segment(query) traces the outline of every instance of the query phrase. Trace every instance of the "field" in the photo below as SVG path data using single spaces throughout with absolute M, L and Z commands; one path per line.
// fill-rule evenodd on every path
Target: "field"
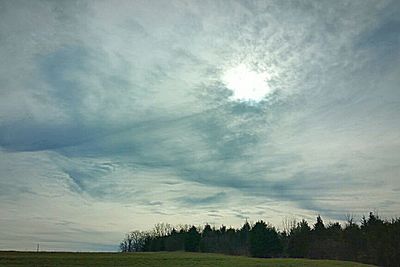
M 76 266 L 95 267 L 104 267 L 108 266 L 113 267 L 117 267 L 131 266 L 136 267 L 181 266 L 195 267 L 200 266 L 225 266 L 229 267 L 274 266 L 280 267 L 295 266 L 313 266 L 317 267 L 334 266 L 361 266 L 372 266 L 350 262 L 323 260 L 289 259 L 261 259 L 213 254 L 173 252 L 169 253 L 72 253 L 67 253 L 45 252 L 36 253 L 32 252 L 0 252 L 0 267 L 19 267 L 23 266 L 36 267 L 72 267 Z

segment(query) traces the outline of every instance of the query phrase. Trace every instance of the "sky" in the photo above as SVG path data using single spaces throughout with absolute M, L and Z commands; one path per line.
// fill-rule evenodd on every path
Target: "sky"
M 386 219 L 400 215 L 400 4 L 397 0 L 281 1 L 143 1 L 80 1 L 0 0 L 0 249 L 35 250 L 37 242 L 45 250 L 94 251 L 114 251 L 128 230 L 150 230 L 155 223 L 224 225 L 238 227 L 247 220 L 254 222 L 261 219 L 279 228 L 284 218 L 306 218 L 311 224 L 320 213 L 325 222 L 343 220 L 349 213 L 359 219 L 373 210 Z

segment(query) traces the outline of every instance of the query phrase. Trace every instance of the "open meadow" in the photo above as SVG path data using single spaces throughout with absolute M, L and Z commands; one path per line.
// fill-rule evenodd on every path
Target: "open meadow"
M 195 267 L 206 266 L 249 267 L 255 266 L 294 267 L 309 266 L 322 267 L 335 266 L 339 267 L 362 266 L 373 266 L 351 262 L 325 260 L 293 259 L 264 259 L 235 256 L 231 256 L 216 254 L 177 252 L 165 253 L 167 252 L 145 253 L 86 253 L 42 252 L 38 253 L 32 252 L 0 252 L 0 267 L 20 267 L 24 266 L 35 267 L 73 267 L 77 266 L 94 267 L 121 267 L 130 266 L 135 267 L 186 266 Z

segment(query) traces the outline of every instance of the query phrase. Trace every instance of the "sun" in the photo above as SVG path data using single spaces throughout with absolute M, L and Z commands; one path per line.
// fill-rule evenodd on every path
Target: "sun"
M 271 78 L 271 75 L 267 71 L 259 72 L 250 68 L 244 64 L 240 64 L 236 66 L 225 71 L 222 76 L 222 81 L 226 86 L 227 88 L 233 92 L 231 99 L 238 101 L 259 102 L 266 96 L 272 92 L 272 90 L 268 84 L 268 82 Z

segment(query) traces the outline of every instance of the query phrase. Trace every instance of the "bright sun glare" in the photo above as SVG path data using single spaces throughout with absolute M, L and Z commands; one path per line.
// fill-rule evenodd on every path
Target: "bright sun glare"
M 267 82 L 271 79 L 270 75 L 266 72 L 258 72 L 249 68 L 249 67 L 244 64 L 240 64 L 224 72 L 222 78 L 223 83 L 225 84 L 227 88 L 233 91 L 232 99 L 238 101 L 254 101 L 258 102 L 262 100 L 265 96 L 272 92 L 272 91 Z

